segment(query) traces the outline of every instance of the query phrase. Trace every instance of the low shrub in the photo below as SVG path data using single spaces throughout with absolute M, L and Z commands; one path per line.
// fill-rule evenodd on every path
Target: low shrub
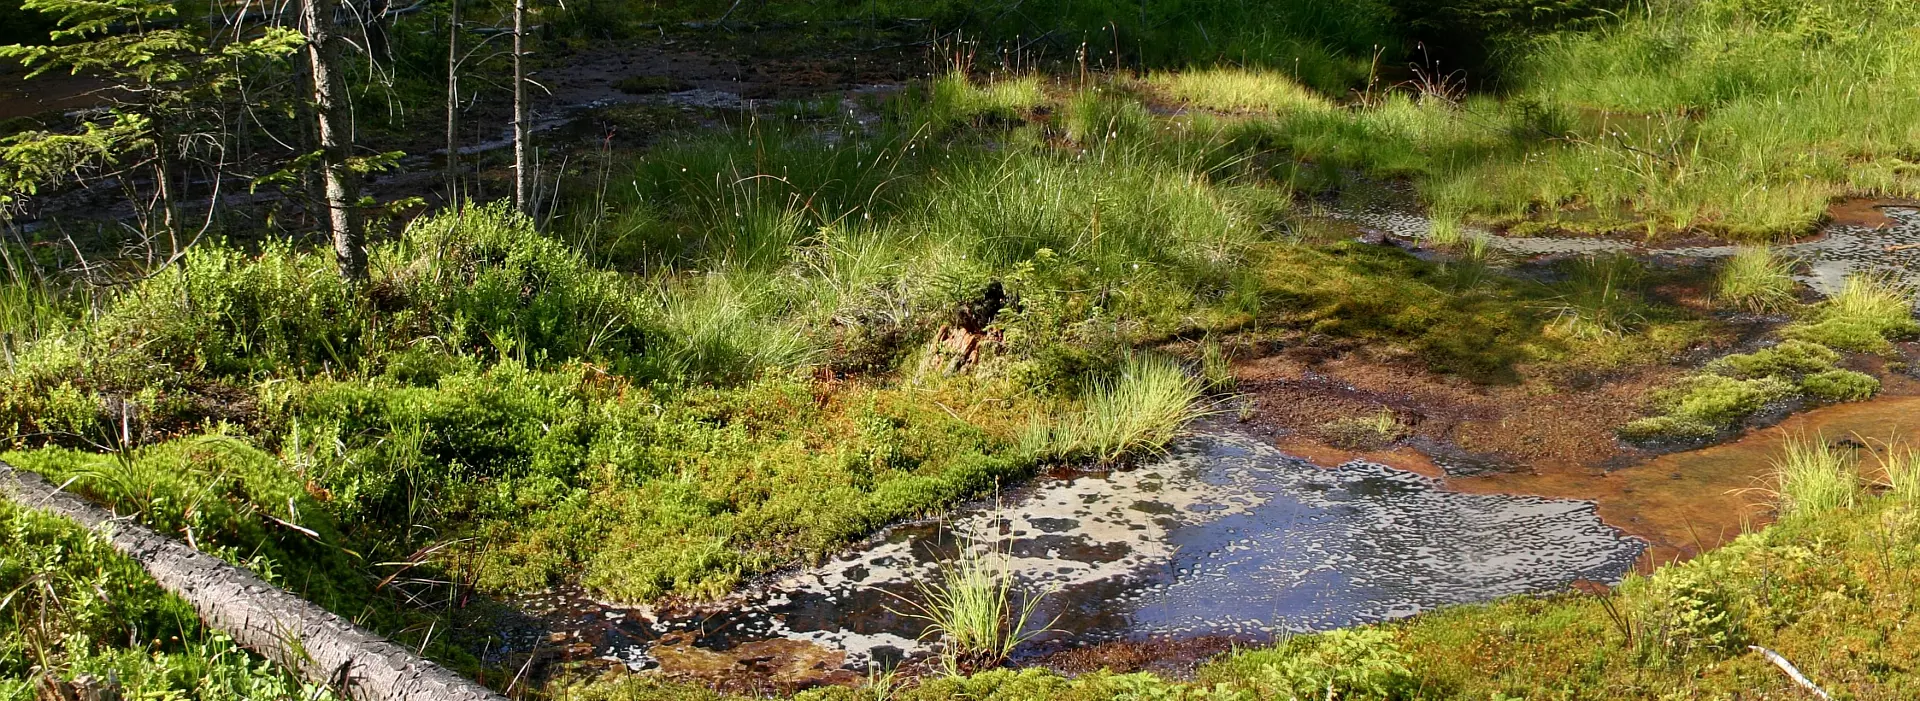
M 1378 628 L 1354 628 L 1289 638 L 1273 647 L 1238 651 L 1200 669 L 1198 676 L 1201 682 L 1220 681 L 1252 690 L 1257 699 L 1291 699 L 1324 698 L 1386 700 L 1400 698 L 1418 687 L 1410 667 L 1414 660 L 1398 646 L 1394 631 Z

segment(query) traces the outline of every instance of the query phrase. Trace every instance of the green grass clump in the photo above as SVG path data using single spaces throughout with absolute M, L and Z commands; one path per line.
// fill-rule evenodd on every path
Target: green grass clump
M 1172 440 L 1180 429 L 1209 412 L 1201 403 L 1205 391 L 1200 382 L 1170 357 L 1142 353 L 1126 360 L 1114 378 L 1096 381 L 1086 388 L 1083 412 L 1052 427 L 1044 449 L 1036 451 L 1060 457 L 1084 457 L 1107 463 L 1146 451 L 1158 450 Z
M 1755 312 L 1763 312 L 1779 310 L 1793 304 L 1796 284 L 1792 277 L 1793 262 L 1762 246 L 1743 247 L 1725 263 L 1715 281 L 1714 296 L 1718 303 Z
M 1547 328 L 1551 331 L 1567 337 L 1586 340 L 1611 339 L 1631 330 L 1643 321 L 1645 305 L 1638 291 L 1646 274 L 1643 265 L 1628 255 L 1583 256 L 1562 267 L 1568 276 L 1560 286 L 1563 293 L 1545 305 L 1552 318 Z
M 1880 485 L 1897 498 L 1913 502 L 1920 502 L 1920 449 L 1895 440 L 1876 453 L 1882 473 Z
M 1147 77 L 1146 84 L 1174 101 L 1196 107 L 1229 112 L 1258 112 L 1284 116 L 1296 112 L 1326 112 L 1334 109 L 1331 102 L 1301 85 L 1290 76 L 1276 71 L 1264 71 L 1222 67 L 1207 69 L 1158 72 Z
M 1010 76 L 977 83 L 963 71 L 955 70 L 933 81 L 928 88 L 929 94 L 924 102 L 907 106 L 910 118 L 916 123 L 929 125 L 936 130 L 945 130 L 980 120 L 1013 121 L 1047 101 L 1038 75 Z
M 1887 277 L 1862 274 L 1849 277 L 1842 288 L 1816 307 L 1809 318 L 1788 327 L 1784 332 L 1787 337 L 1820 343 L 1838 349 L 1877 353 L 1891 351 L 1891 340 L 1920 334 L 1920 323 L 1913 318 L 1914 290 Z
M 1139 102 L 1115 94 L 1113 90 L 1096 87 L 1075 92 L 1065 103 L 1059 120 L 1068 139 L 1083 145 L 1102 145 L 1114 142 L 1135 140 L 1151 133 L 1156 126 L 1151 116 Z
M 1817 435 L 1813 438 L 1799 437 L 1788 440 L 1784 445 L 1783 453 L 1774 463 L 1773 476 L 1777 496 L 1782 512 L 1796 514 L 1816 514 L 1854 506 L 1859 492 L 1859 479 L 1854 455 L 1848 450 L 1830 443 Z
M 963 538 L 956 558 L 941 565 L 937 582 L 915 581 L 918 600 L 908 600 L 908 615 L 928 623 L 922 638 L 934 637 L 940 644 L 942 660 L 949 675 L 995 667 L 1005 661 L 1015 648 L 1042 631 L 1030 629 L 1033 612 L 1044 599 L 1043 593 L 1018 591 L 1007 554 L 988 544 Z

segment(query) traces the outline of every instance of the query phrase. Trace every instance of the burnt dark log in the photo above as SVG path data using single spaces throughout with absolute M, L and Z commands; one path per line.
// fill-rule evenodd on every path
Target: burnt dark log
M 357 701 L 506 701 L 499 694 L 316 605 L 265 582 L 248 571 L 201 552 L 54 486 L 42 476 L 0 462 L 0 493 L 22 507 L 48 512 L 75 522 L 102 536 L 116 549 L 140 564 L 162 588 L 186 600 L 209 626 L 227 633 L 240 645 L 297 672 L 308 681 L 325 685 Z

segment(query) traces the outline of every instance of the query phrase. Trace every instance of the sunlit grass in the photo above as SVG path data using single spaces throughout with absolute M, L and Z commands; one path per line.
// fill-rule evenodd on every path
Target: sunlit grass
M 1884 487 L 1888 493 L 1912 503 L 1920 503 L 1920 448 L 1902 441 L 1890 441 L 1876 452 L 1881 474 L 1880 486 Z
M 1814 309 L 1809 318 L 1785 329 L 1787 337 L 1816 342 L 1839 349 L 1866 352 L 1887 352 L 1891 347 L 1890 340 L 1920 334 L 1920 323 L 1916 323 L 1913 314 L 1914 288 L 1889 276 L 1877 274 L 1856 274 L 1848 278 L 1842 287 Z
M 915 580 L 917 599 L 907 599 L 907 615 L 927 622 L 922 638 L 935 638 L 939 642 L 942 663 L 949 674 L 961 674 L 993 667 L 1006 660 L 1015 648 L 1041 632 L 1030 625 L 1037 607 L 1045 598 L 1044 592 L 1022 592 L 1013 572 L 1009 554 L 995 544 L 961 536 L 957 556 L 942 563 L 933 581 Z
M 1858 497 L 1859 485 L 1855 456 L 1846 449 L 1833 445 L 1821 436 L 1807 437 L 1801 436 L 1788 439 L 1783 445 L 1782 454 L 1774 460 L 1773 470 L 1774 490 L 1783 513 L 1796 514 L 1820 513 L 1853 506 Z
M 1288 75 L 1275 71 L 1221 67 L 1217 68 L 1153 73 L 1147 79 L 1147 84 L 1175 101 L 1198 107 L 1229 112 L 1259 112 L 1279 114 L 1302 111 L 1322 112 L 1334 109 L 1331 102 L 1303 86 Z
M 1764 246 L 1743 247 L 1725 262 L 1715 282 L 1714 298 L 1720 304 L 1756 312 L 1776 311 L 1794 303 L 1794 291 L 1797 284 L 1792 277 L 1793 262 Z
M 1145 353 L 1130 356 L 1114 378 L 1092 382 L 1086 389 L 1083 410 L 1052 422 L 1034 421 L 1020 439 L 1026 451 L 1041 457 L 1077 457 L 1110 463 L 1135 454 L 1160 450 L 1186 425 L 1211 413 L 1203 403 L 1204 386 L 1171 358 Z
M 904 103 L 914 121 L 940 129 L 945 129 L 983 118 L 1010 119 L 1045 103 L 1046 97 L 1041 78 L 1034 74 L 999 77 L 982 82 L 976 81 L 963 71 L 955 70 L 933 80 L 925 101 L 918 103 Z

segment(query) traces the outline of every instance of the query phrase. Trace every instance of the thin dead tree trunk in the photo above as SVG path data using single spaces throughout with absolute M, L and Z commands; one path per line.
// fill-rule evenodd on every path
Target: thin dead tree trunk
M 75 495 L 60 490 L 39 475 L 0 463 L 0 493 L 22 507 L 50 512 L 88 528 L 146 569 L 162 588 L 186 600 L 209 626 L 228 633 L 237 643 L 294 671 L 310 682 L 326 685 L 357 701 L 505 701 L 505 697 L 315 605 L 263 581 L 248 572 L 116 515 Z
M 358 181 L 350 165 L 352 145 L 350 131 L 351 116 L 345 84 L 337 73 L 340 37 L 335 30 L 336 0 L 307 0 L 303 4 L 303 30 L 308 40 L 307 50 L 313 87 L 314 109 L 322 159 L 325 195 L 336 259 L 342 276 L 351 280 L 367 279 L 364 232 L 356 206 L 359 195 Z
M 457 114 L 459 102 L 458 57 L 460 22 L 460 0 L 450 0 L 449 32 L 447 56 L 446 137 L 446 149 L 445 174 L 448 191 L 447 203 L 455 203 L 459 196 L 458 186 L 459 156 L 457 134 Z
M 528 128 L 526 123 L 528 114 L 525 95 L 524 51 L 523 46 L 526 0 L 515 0 L 513 14 L 513 44 L 512 48 L 513 94 L 514 202 L 516 208 L 523 213 L 531 213 L 531 194 L 529 190 Z

